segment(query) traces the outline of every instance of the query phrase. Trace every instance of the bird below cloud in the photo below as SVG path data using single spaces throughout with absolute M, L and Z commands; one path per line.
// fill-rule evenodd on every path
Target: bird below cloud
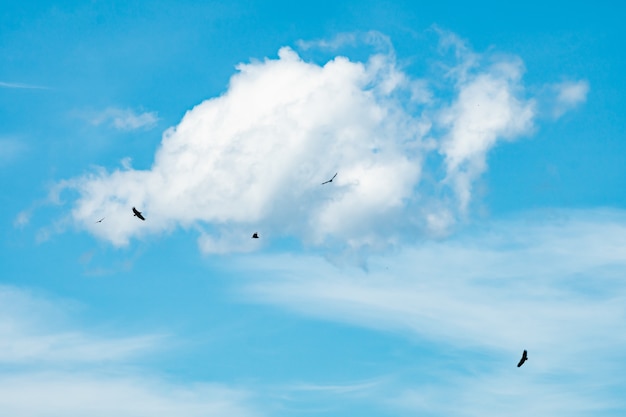
M 145 219 L 140 211 L 139 211 L 134 207 L 133 206 L 132 210 L 134 214 L 134 215 L 143 221 L 145 221 Z
M 322 185 L 329 183 L 331 183 L 337 175 L 337 173 L 335 173 L 333 177 L 329 180 L 326 181 L 321 184 Z
M 517 367 L 521 367 L 528 358 L 527 355 L 527 350 L 524 350 L 523 353 L 522 357 L 517 365 Z

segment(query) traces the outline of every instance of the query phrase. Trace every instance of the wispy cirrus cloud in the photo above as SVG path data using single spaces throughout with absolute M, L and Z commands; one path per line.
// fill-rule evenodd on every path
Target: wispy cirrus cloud
M 195 384 L 183 385 L 137 375 L 121 375 L 112 373 L 26 372 L 20 374 L 4 373 L 0 378 L 0 411 L 7 415 L 22 417 L 37 415 L 44 415 L 54 417 L 79 417 L 87 415 L 97 417 L 107 417 L 113 415 L 124 417 L 148 416 L 153 417 L 168 417 L 174 415 L 182 417 L 225 416 L 242 417 L 251 417 L 261 415 L 245 404 L 249 398 L 245 391 L 233 389 L 216 384 Z
M 4 82 L 0 81 L 0 88 L 19 89 L 45 89 L 43 90 L 50 89 L 47 87 L 29 84 L 21 83 Z
M 577 375 L 573 378 L 525 369 L 521 370 L 504 363 L 498 363 L 502 368 L 489 373 L 470 372 L 464 375 L 452 375 L 447 372 L 445 380 L 435 384 L 412 384 L 389 394 L 382 402 L 398 412 L 413 415 L 417 413 L 438 416 L 453 415 L 463 417 L 495 417 L 505 415 L 515 417 L 522 417 L 531 414 L 538 417 L 555 417 L 614 416 L 617 410 L 623 409 L 624 404 L 620 397 L 610 393 L 618 383 L 623 386 L 623 382 L 614 378 L 599 377 L 596 373 L 587 376 Z
M 110 107 L 102 111 L 87 115 L 90 122 L 96 126 L 103 125 L 107 125 L 118 130 L 127 131 L 142 129 L 150 129 L 156 126 L 159 119 L 156 112 L 137 112 L 131 109 L 123 109 L 114 107 Z
M 393 52 L 393 45 L 390 38 L 381 32 L 375 31 L 369 31 L 365 32 L 346 32 L 338 34 L 333 39 L 304 40 L 300 40 L 296 43 L 299 48 L 303 50 L 314 49 L 320 49 L 336 51 L 347 46 L 356 47 L 364 44 L 375 47 L 386 52 Z
M 2 286 L 0 292 L 0 363 L 6 364 L 31 363 L 91 363 L 114 360 L 122 360 L 155 348 L 164 341 L 165 336 L 157 334 L 114 338 L 101 338 L 82 331 L 67 329 L 68 314 L 63 308 L 56 304 L 32 295 L 27 292 L 12 287 Z
M 166 416 L 197 417 L 209 415 L 227 415 L 237 417 L 249 417 L 258 415 L 249 404 L 250 393 L 245 390 L 210 382 L 172 382 L 137 365 L 137 359 L 163 349 L 167 338 L 163 335 L 153 334 L 121 337 L 97 335 L 95 329 L 88 332 L 74 328 L 68 318 L 68 302 L 48 299 L 14 287 L 0 286 L 0 366 L 4 367 L 0 380 L 0 413 L 17 417 L 39 415 L 71 417 L 88 415 L 93 416 Z
M 208 100 L 191 109 L 177 126 L 166 131 L 152 167 L 147 170 L 124 169 L 111 172 L 100 171 L 63 182 L 60 187 L 78 191 L 71 217 L 80 227 L 116 245 L 125 245 L 133 237 L 166 232 L 178 227 L 194 227 L 200 231 L 200 247 L 210 253 L 247 248 L 248 232 L 233 237 L 232 230 L 272 231 L 275 236 L 293 236 L 310 245 L 381 249 L 418 235 L 446 235 L 454 224 L 467 215 L 473 193 L 473 184 L 487 168 L 487 155 L 494 146 L 533 133 L 537 112 L 534 100 L 523 83 L 524 64 L 519 57 L 488 53 L 476 53 L 459 37 L 442 32 L 443 50 L 454 49 L 454 62 L 426 79 L 417 78 L 400 69 L 390 42 L 384 53 L 374 53 L 363 63 L 339 55 L 322 65 L 304 61 L 292 48 L 281 48 L 277 58 L 240 64 L 225 94 Z M 347 36 L 335 41 L 339 45 L 348 42 L 385 43 L 386 36 L 370 32 L 365 36 Z M 149 211 L 150 222 L 139 224 L 125 214 L 134 205 Z M 92 219 L 107 215 L 118 219 L 111 228 L 95 228 Z M 332 185 L 321 187 L 320 183 L 338 171 L 339 175 Z
M 592 333 L 606 333 L 615 344 L 626 342 L 626 337 L 616 331 L 626 314 L 626 307 L 620 303 L 626 296 L 626 285 L 618 274 L 626 264 L 626 217 L 623 213 L 599 210 L 587 212 L 563 212 L 548 221 L 521 219 L 493 224 L 483 233 L 474 236 L 466 235 L 440 242 L 426 242 L 419 246 L 408 248 L 395 255 L 370 259 L 369 270 L 340 269 L 316 257 L 289 255 L 266 258 L 249 258 L 254 270 L 268 270 L 276 278 L 249 284 L 246 290 L 256 298 L 311 314 L 332 317 L 375 327 L 390 328 L 452 343 L 505 350 L 527 344 L 552 348 L 567 340 L 585 342 L 579 346 L 608 342 L 588 337 Z M 569 366 L 563 352 L 555 352 L 554 363 Z
M 626 384 L 623 352 L 626 346 L 623 328 L 626 317 L 626 281 L 622 278 L 626 265 L 626 214 L 622 211 L 592 210 L 588 211 L 537 212 L 493 224 L 479 232 L 468 232 L 442 242 L 425 242 L 392 255 L 369 258 L 368 270 L 346 267 L 339 268 L 317 258 L 304 255 L 284 255 L 248 257 L 246 263 L 253 276 L 241 289 L 243 296 L 250 301 L 268 304 L 309 317 L 346 323 L 401 335 L 421 344 L 432 345 L 447 353 L 445 360 L 429 357 L 428 363 L 415 362 L 430 376 L 425 383 L 417 381 L 395 384 L 395 393 L 381 392 L 372 396 L 388 399 L 390 405 L 414 412 L 468 416 L 512 415 L 563 416 L 590 413 L 605 415 L 626 405 L 620 393 Z M 515 366 L 523 349 L 529 349 L 529 362 L 518 370 Z

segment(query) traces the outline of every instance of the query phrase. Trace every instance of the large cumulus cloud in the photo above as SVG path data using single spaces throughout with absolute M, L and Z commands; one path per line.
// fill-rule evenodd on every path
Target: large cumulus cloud
M 103 170 L 64 182 L 62 186 L 79 191 L 72 212 L 73 220 L 90 232 L 117 245 L 124 245 L 133 237 L 172 230 L 178 227 L 199 229 L 199 246 L 208 253 L 255 249 L 249 237 L 251 231 L 274 236 L 294 236 L 314 246 L 332 242 L 351 247 L 384 246 L 402 239 L 408 233 L 445 233 L 459 215 L 464 215 L 471 199 L 472 184 L 486 168 L 486 155 L 500 140 L 512 140 L 531 131 L 536 110 L 522 83 L 523 63 L 519 58 L 510 56 L 486 57 L 467 52 L 467 46 L 450 34 L 459 59 L 452 70 L 442 72 L 439 79 L 416 79 L 399 69 L 393 53 L 374 54 L 363 63 L 339 56 L 322 65 L 305 61 L 289 47 L 280 48 L 278 58 L 240 64 L 225 93 L 200 104 L 188 112 L 178 125 L 166 131 L 150 170 L 119 169 L 112 172 Z M 146 211 L 149 221 L 138 222 L 128 214 L 132 205 Z M 319 185 L 336 172 L 340 173 L 332 184 Z M 105 216 L 111 220 L 106 227 L 93 221 Z M 433 154 L 436 164 L 424 162 Z

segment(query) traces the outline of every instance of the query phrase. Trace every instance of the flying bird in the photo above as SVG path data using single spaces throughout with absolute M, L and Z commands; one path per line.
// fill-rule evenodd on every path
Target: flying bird
M 329 183 L 331 183 L 337 175 L 337 172 L 330 180 L 326 181 L 321 184 L 322 185 Z
M 142 220 L 143 221 L 145 221 L 145 219 L 142 214 L 142 213 L 138 211 L 134 206 L 132 209 L 134 216 L 135 216 Z
M 257 239 L 259 238 L 258 233 L 255 232 L 252 236 L 251 238 Z
M 104 217 L 99 220 L 94 223 L 101 223 L 105 218 Z
M 528 358 L 527 355 L 527 350 L 524 350 L 522 356 L 522 357 L 517 365 L 517 367 L 521 367 Z

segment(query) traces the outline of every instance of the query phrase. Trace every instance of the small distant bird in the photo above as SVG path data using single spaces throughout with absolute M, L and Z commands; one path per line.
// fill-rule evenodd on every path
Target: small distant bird
M 259 238 L 258 233 L 255 232 L 252 236 L 251 238 L 257 239 Z
M 528 358 L 527 355 L 527 350 L 524 350 L 522 356 L 522 357 L 517 365 L 517 367 L 521 367 Z
M 105 218 L 104 217 L 99 220 L 95 222 L 97 223 L 101 223 Z
M 337 172 L 330 180 L 326 181 L 321 184 L 322 185 L 329 183 L 331 183 L 337 175 Z
M 145 221 L 145 219 L 142 214 L 142 213 L 138 211 L 134 206 L 132 209 L 135 217 L 137 217 L 143 221 Z

